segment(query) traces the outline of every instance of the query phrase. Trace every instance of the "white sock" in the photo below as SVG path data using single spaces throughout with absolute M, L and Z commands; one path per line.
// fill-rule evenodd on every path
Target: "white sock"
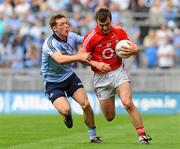
M 90 136 L 90 140 L 91 140 L 96 137 L 96 128 L 88 128 L 89 136 Z

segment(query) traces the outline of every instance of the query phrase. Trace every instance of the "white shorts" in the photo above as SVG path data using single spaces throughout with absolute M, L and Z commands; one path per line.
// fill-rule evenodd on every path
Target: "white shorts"
M 126 70 L 123 65 L 117 69 L 113 71 L 109 72 L 106 74 L 94 74 L 94 84 L 95 92 L 99 100 L 102 100 L 107 99 L 113 96 L 115 96 L 115 89 L 120 85 L 125 82 L 130 81 Z

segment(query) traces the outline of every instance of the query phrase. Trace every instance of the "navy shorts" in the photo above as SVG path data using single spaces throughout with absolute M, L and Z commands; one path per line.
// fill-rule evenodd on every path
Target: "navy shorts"
M 71 76 L 62 82 L 56 82 L 58 83 L 52 82 L 46 82 L 45 87 L 45 93 L 48 97 L 48 98 L 52 103 L 58 98 L 63 96 L 66 97 L 72 97 L 73 93 L 78 89 L 80 88 L 84 88 L 84 87 L 80 79 L 79 80 L 79 76 L 78 78 L 74 72 Z

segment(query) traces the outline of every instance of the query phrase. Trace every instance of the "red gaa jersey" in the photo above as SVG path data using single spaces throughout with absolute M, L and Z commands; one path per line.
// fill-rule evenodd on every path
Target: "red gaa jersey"
M 125 30 L 123 28 L 116 26 L 111 26 L 110 31 L 111 32 L 107 35 L 104 35 L 100 30 L 98 26 L 96 26 L 96 28 L 87 34 L 85 35 L 82 46 L 83 47 L 86 49 L 86 52 L 91 52 L 92 54 L 92 60 L 105 63 L 110 64 L 110 65 L 113 71 L 114 70 L 118 68 L 122 65 L 122 59 L 118 57 L 117 56 L 115 53 L 115 48 L 117 41 L 123 40 L 127 40 L 129 39 L 127 34 Z M 96 73 L 102 73 L 102 72 L 96 69 L 97 68 L 92 68 L 92 70 Z

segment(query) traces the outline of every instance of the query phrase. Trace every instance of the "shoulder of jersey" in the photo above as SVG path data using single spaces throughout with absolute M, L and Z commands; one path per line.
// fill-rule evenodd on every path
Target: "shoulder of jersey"
M 83 41 L 83 46 L 87 46 L 86 45 L 92 38 L 96 33 L 95 29 L 91 30 L 93 31 L 88 32 L 85 36 L 84 43 Z
M 124 28 L 116 25 L 113 25 L 114 28 L 118 30 L 126 30 Z
M 93 30 L 89 31 L 86 35 L 85 37 L 88 38 L 90 38 L 96 34 L 96 32 L 94 28 Z

